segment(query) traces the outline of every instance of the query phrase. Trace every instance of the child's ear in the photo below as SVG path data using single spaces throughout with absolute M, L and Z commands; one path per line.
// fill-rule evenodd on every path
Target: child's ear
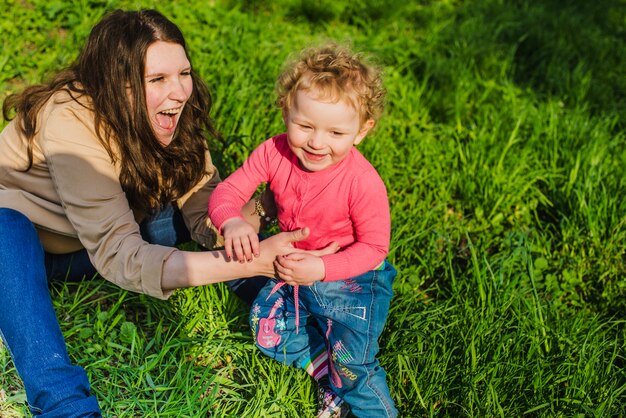
M 362 140 L 375 125 L 375 120 L 371 119 L 369 119 L 362 125 L 360 130 L 355 139 L 354 144 L 354 145 L 358 145 Z

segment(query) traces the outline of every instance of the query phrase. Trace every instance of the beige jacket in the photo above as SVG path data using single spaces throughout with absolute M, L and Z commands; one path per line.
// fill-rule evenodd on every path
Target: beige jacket
M 29 171 L 21 171 L 28 165 L 26 143 L 18 134 L 15 121 L 10 122 L 0 134 L 0 206 L 16 209 L 25 215 L 36 225 L 44 250 L 53 253 L 67 253 L 86 248 L 93 264 L 103 277 L 123 288 L 164 299 L 168 297 L 161 288 L 162 268 L 165 260 L 178 249 L 146 243 L 141 237 L 138 224 L 119 183 L 118 170 L 95 135 L 93 113 L 73 100 L 68 101 L 67 93 L 57 93 L 42 109 L 38 121 L 38 131 L 34 141 L 33 166 Z M 210 249 L 216 244 L 217 234 L 207 215 L 208 197 L 220 179 L 207 151 L 207 166 L 210 172 L 177 203 L 194 240 Z

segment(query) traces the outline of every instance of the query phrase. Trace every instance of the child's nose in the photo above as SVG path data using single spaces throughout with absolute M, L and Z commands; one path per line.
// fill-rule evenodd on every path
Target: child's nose
M 318 132 L 314 132 L 310 135 L 308 143 L 309 147 L 316 149 L 322 148 L 323 146 L 323 140 L 322 135 Z

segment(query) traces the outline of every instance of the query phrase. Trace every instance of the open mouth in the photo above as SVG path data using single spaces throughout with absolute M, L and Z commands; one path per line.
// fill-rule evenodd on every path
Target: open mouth
M 178 108 L 174 109 L 169 109 L 156 113 L 156 121 L 159 127 L 167 131 L 171 131 L 175 128 L 178 116 L 182 108 Z

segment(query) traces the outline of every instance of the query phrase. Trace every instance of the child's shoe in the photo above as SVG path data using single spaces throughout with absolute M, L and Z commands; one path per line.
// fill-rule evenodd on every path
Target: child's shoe
M 318 386 L 317 391 L 317 401 L 318 409 L 317 418 L 342 418 L 346 417 L 349 411 L 348 405 L 338 396 L 331 391 L 328 376 L 324 376 L 317 382 Z

